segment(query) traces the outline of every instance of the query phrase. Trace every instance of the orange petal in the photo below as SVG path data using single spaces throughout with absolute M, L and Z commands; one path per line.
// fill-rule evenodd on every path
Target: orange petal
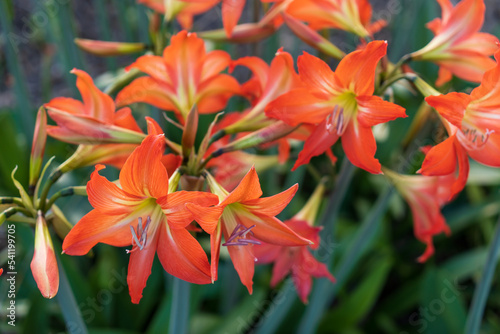
M 298 263 L 296 263 L 296 259 L 295 255 L 298 249 L 290 249 L 290 251 L 283 247 L 283 251 L 280 256 L 277 257 L 274 263 L 272 270 L 272 276 L 270 284 L 273 288 L 288 275 L 292 269 L 293 265 L 301 265 Z
M 80 115 L 85 115 L 85 108 L 82 102 L 72 98 L 58 97 L 53 99 L 48 103 L 45 104 L 44 107 L 50 110 L 55 110 L 67 112 L 71 114 Z
M 198 111 L 202 114 L 215 112 L 222 109 L 226 106 L 227 102 L 232 96 L 241 92 L 240 86 L 236 79 L 226 74 L 221 74 L 203 82 L 203 83 L 198 86 L 198 101 L 197 99 Z
M 284 191 L 276 195 L 264 198 L 259 198 L 251 200 L 240 202 L 243 205 L 250 211 L 255 214 L 264 216 L 273 217 L 277 215 L 287 206 L 294 196 L 298 188 L 298 184 L 295 185 Z
M 168 176 L 165 168 L 161 162 L 161 160 L 165 147 L 165 142 L 164 135 L 148 135 L 144 140 L 140 146 L 136 148 L 122 168 L 119 179 L 123 190 L 128 193 L 138 196 L 143 196 L 159 198 L 168 194 Z
M 186 281 L 197 284 L 207 284 L 212 282 L 209 263 L 206 255 L 199 243 L 186 229 L 171 229 L 168 224 L 161 224 L 160 229 L 160 238 L 158 244 L 158 256 L 163 267 L 170 274 Z
M 310 90 L 298 88 L 291 91 L 280 96 L 267 105 L 265 112 L 268 117 L 279 119 L 290 125 L 294 126 L 303 123 L 309 123 L 313 124 L 322 122 L 328 114 L 332 111 L 334 106 L 323 98 L 318 97 L 315 95 L 311 94 Z
M 175 97 L 175 93 L 170 86 L 160 83 L 149 77 L 141 77 L 136 79 L 120 91 L 116 98 L 116 104 L 120 107 L 133 103 L 142 102 L 150 104 L 164 110 L 177 110 Z
M 187 203 L 186 207 L 192 214 L 194 219 L 207 233 L 212 234 L 214 233 L 219 223 L 219 220 L 222 214 L 224 208 L 221 206 L 210 207 L 206 207 L 191 203 Z
M 259 179 L 254 167 L 252 167 L 249 171 L 234 190 L 219 204 L 222 206 L 226 206 L 233 203 L 246 201 L 258 198 L 262 195 L 262 191 L 260 185 Z
M 64 240 L 62 248 L 64 253 L 71 255 L 84 255 L 88 253 L 90 249 L 100 242 L 120 247 L 130 245 L 132 241 L 131 231 L 129 225 L 137 225 L 136 217 L 125 214 L 116 216 L 104 214 L 96 210 L 92 210 L 87 214 L 73 227 Z
M 132 303 L 137 304 L 139 303 L 142 297 L 142 292 L 146 285 L 147 280 L 151 273 L 151 270 L 154 258 L 158 246 L 159 234 L 151 225 L 150 229 L 145 247 L 142 249 L 135 249 L 135 251 L 131 252 L 129 261 L 127 278 L 127 282 Z M 165 222 L 161 222 L 160 225 L 165 225 Z
M 141 196 L 132 195 L 127 193 L 121 189 L 114 183 L 109 181 L 98 172 L 106 167 L 102 165 L 96 165 L 95 170 L 92 174 L 90 180 L 87 184 L 87 192 L 89 201 L 93 208 L 99 210 L 102 214 L 119 215 L 130 213 L 142 203 L 144 202 L 145 198 Z
M 186 204 L 191 203 L 204 207 L 218 204 L 219 200 L 217 196 L 211 193 L 195 191 L 178 191 L 158 199 L 157 202 L 162 208 L 163 212 L 167 215 L 168 222 L 172 228 L 184 228 L 193 221 L 193 214 L 186 208 Z
M 338 140 L 339 136 L 335 133 L 330 133 L 327 120 L 326 119 L 318 125 L 313 131 L 307 140 L 305 141 L 303 149 L 299 154 L 298 158 L 293 167 L 292 171 L 304 164 L 308 164 L 312 157 L 316 156 L 328 151 L 329 148 Z
M 128 129 L 133 131 L 142 133 L 142 131 L 138 125 L 135 119 L 133 118 L 132 113 L 130 108 L 122 108 L 115 113 L 115 116 L 114 125 Z
M 136 68 L 142 72 L 146 73 L 154 79 L 171 85 L 171 81 L 166 70 L 166 69 L 163 57 L 150 55 L 145 55 L 135 59 L 137 60 L 126 68 L 128 71 L 132 68 Z
M 310 88 L 324 92 L 329 95 L 333 95 L 337 93 L 337 90 L 334 84 L 335 82 L 335 74 L 325 62 L 320 59 L 305 52 L 302 53 L 304 54 L 298 57 L 297 63 L 301 80 Z
M 94 84 L 93 80 L 85 71 L 74 69 L 70 72 L 77 75 L 76 85 L 82 96 L 84 106 L 86 115 L 94 118 L 104 123 L 111 124 L 113 123 L 115 108 L 112 98 L 98 89 Z
M 299 246 L 311 244 L 311 241 L 304 238 L 292 230 L 278 219 L 274 217 L 261 216 L 257 216 L 245 211 L 233 209 L 228 210 L 226 209 L 222 216 L 222 220 L 225 221 L 229 214 L 234 216 L 238 222 L 248 228 L 254 225 L 256 226 L 251 230 L 255 237 L 256 238 L 270 244 L 285 246 Z
M 253 291 L 253 278 L 255 266 L 255 257 L 253 254 L 253 247 L 250 245 L 240 246 L 232 245 L 227 247 L 227 249 L 231 258 L 233 264 L 241 280 L 242 284 L 246 286 L 251 295 Z M 232 231 L 228 231 L 223 223 L 222 228 L 225 240 L 227 240 Z
M 228 37 L 230 37 L 234 28 L 237 24 L 241 16 L 246 0 L 222 0 L 222 17 L 224 28 Z
M 374 91 L 374 86 L 375 70 L 378 63 L 381 58 L 386 55 L 387 45 L 387 41 L 374 41 L 367 44 L 367 45 L 363 50 L 355 51 L 349 54 L 342 59 L 336 69 L 335 74 L 343 88 L 350 88 L 350 86 L 354 86 L 354 91 L 358 96 L 365 95 L 372 95 Z
M 484 145 L 475 148 L 471 148 L 465 147 L 469 156 L 473 159 L 479 162 L 488 166 L 495 167 L 500 167 L 500 134 L 492 133 L 489 137 Z
M 376 150 L 376 143 L 371 128 L 362 126 L 356 122 L 351 122 L 347 127 L 342 137 L 342 145 L 345 153 L 350 162 L 356 166 L 374 174 L 381 174 L 381 166 L 378 160 L 374 158 Z
M 214 232 L 210 235 L 211 255 L 211 272 L 212 282 L 216 281 L 218 278 L 218 264 L 219 260 L 221 243 L 222 239 L 222 224 L 218 224 Z
M 462 122 L 464 115 L 466 109 L 472 98 L 469 95 L 462 93 L 453 92 L 445 95 L 433 96 L 429 96 L 425 98 L 425 101 L 431 106 L 436 109 L 439 113 L 441 115 L 452 124 L 460 129 L 462 126 Z
M 408 117 L 405 113 L 405 109 L 393 103 L 384 100 L 377 96 L 360 96 L 356 98 L 358 106 L 357 119 L 362 126 L 370 127 L 378 124 L 387 122 L 402 117 L 400 118 Z
M 231 63 L 231 59 L 230 55 L 226 52 L 221 50 L 215 50 L 206 54 L 203 64 L 203 67 L 201 76 L 203 81 L 213 76 L 218 75 L 222 71 L 226 69 Z
M 422 165 L 420 172 L 421 174 L 429 176 L 445 175 L 449 174 L 454 173 L 457 167 L 457 154 L 455 150 L 455 144 L 456 136 L 451 136 L 444 141 L 439 144 L 435 146 L 427 153 Z

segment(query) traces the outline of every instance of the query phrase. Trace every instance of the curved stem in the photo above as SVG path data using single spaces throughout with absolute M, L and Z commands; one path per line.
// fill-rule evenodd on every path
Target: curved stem
M 411 54 L 405 54 L 394 66 L 394 67 L 389 74 L 388 73 L 387 79 L 391 79 L 391 77 L 395 76 L 396 73 L 403 65 L 411 60 Z
M 60 169 L 56 169 L 49 177 L 42 190 L 39 202 L 39 208 L 44 214 L 46 211 L 46 203 L 47 197 L 51 187 L 52 187 L 63 174 Z
M 47 203 L 45 207 L 46 207 L 47 210 L 49 210 L 55 202 L 55 201 L 61 197 L 70 196 L 74 194 L 75 194 L 74 187 L 68 187 L 59 191 L 52 196 Z
M 0 197 L 0 204 L 15 204 L 21 207 L 24 207 L 24 204 L 21 198 L 15 197 Z
M 499 253 L 500 251 L 500 217 L 499 217 L 494 237 L 490 246 L 485 267 L 484 267 L 480 283 L 476 288 L 474 294 L 466 325 L 465 334 L 475 334 L 479 333 L 485 309 L 492 283 Z
M 403 79 L 407 78 L 408 77 L 404 74 L 400 74 L 388 78 L 388 80 L 385 80 L 382 85 L 377 90 L 376 95 L 380 95 L 384 93 L 391 85 L 400 80 Z

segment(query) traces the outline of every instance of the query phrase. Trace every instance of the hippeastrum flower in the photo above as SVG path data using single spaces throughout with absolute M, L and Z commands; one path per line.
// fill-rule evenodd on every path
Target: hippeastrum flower
M 389 178 L 403 198 L 405 199 L 410 207 L 413 216 L 414 232 L 417 239 L 427 245 L 424 253 L 418 258 L 418 262 L 425 262 L 428 258 L 434 254 L 433 236 L 441 233 L 450 234 L 450 230 L 443 216 L 440 211 L 443 206 L 449 202 L 451 193 L 452 185 L 455 181 L 455 175 L 451 174 L 440 176 L 406 175 L 402 175 L 388 169 L 384 168 L 384 174 Z
M 258 244 L 262 241 L 272 244 L 292 246 L 309 245 L 310 241 L 302 237 L 278 220 L 275 216 L 280 213 L 293 197 L 297 189 L 297 184 L 281 193 L 267 198 L 261 198 L 262 192 L 255 168 L 251 168 L 235 189 L 230 194 L 208 173 L 207 180 L 211 191 L 219 197 L 219 203 L 216 207 L 205 208 L 195 204 L 186 204 L 187 208 L 191 211 L 195 219 L 205 231 L 211 235 L 211 272 L 213 281 L 217 279 L 218 264 L 222 234 L 224 235 L 225 242 L 222 246 L 227 246 L 229 254 L 242 283 L 247 287 L 248 291 L 252 292 L 255 257 L 253 253 L 253 245 Z
M 314 242 L 315 245 L 290 247 L 284 246 L 278 246 L 265 243 L 254 246 L 254 255 L 256 256 L 258 264 L 274 263 L 271 281 L 271 287 L 276 286 L 285 276 L 291 272 L 293 281 L 296 287 L 300 299 L 306 304 L 312 287 L 312 277 L 327 277 L 330 281 L 335 282 L 335 278 L 331 275 L 326 265 L 317 261 L 311 253 L 309 247 L 314 250 L 320 246 L 320 239 L 319 234 L 321 227 L 313 227 L 324 190 L 323 184 L 319 185 L 304 207 L 292 218 L 283 223 L 299 234 Z
M 136 148 L 124 165 L 120 173 L 120 187 L 98 174 L 105 166 L 97 165 L 87 186 L 89 200 L 94 209 L 80 220 L 64 239 L 63 252 L 70 255 L 84 255 L 99 242 L 121 247 L 131 245 L 129 266 L 127 282 L 133 303 L 139 303 L 150 271 L 156 251 L 160 261 L 167 272 L 191 283 L 204 284 L 212 282 L 207 256 L 199 244 L 186 228 L 192 221 L 192 215 L 185 208 L 185 203 L 192 202 L 203 207 L 219 203 L 216 195 L 201 192 L 176 191 L 180 174 L 176 173 L 169 180 L 167 172 L 161 161 L 165 145 L 164 135 L 148 135 L 140 146 Z
M 286 9 L 286 13 L 300 20 L 307 22 L 312 29 L 316 30 L 333 28 L 347 31 L 355 34 L 362 38 L 369 37 L 378 31 L 386 25 L 386 21 L 382 20 L 371 23 L 372 12 L 372 8 L 368 0 L 295 0 L 290 3 Z
M 494 62 L 490 57 L 498 48 L 498 39 L 491 34 L 479 32 L 484 22 L 485 5 L 483 0 L 463 0 L 454 7 L 449 0 L 437 0 L 441 7 L 442 13 L 442 18 L 437 18 L 427 24 L 428 28 L 434 33 L 435 37 L 423 48 L 410 55 L 413 60 L 421 60 L 434 62 L 440 66 L 439 75 L 436 85 L 442 85 L 451 79 L 452 74 L 463 79 L 479 83 L 485 71 L 495 66 Z
M 298 59 L 298 67 L 300 76 L 306 87 L 296 89 L 280 96 L 266 107 L 266 115 L 280 119 L 292 126 L 304 123 L 316 124 L 316 127 L 306 141 L 304 147 L 295 164 L 294 169 L 301 165 L 309 162 L 312 157 L 321 154 L 326 151 L 341 137 L 344 150 L 347 157 L 355 165 L 372 173 L 381 173 L 380 164 L 374 157 L 376 149 L 376 144 L 371 127 L 377 124 L 384 123 L 399 117 L 406 117 L 404 108 L 373 95 L 374 89 L 375 72 L 378 61 L 386 54 L 387 43 L 383 41 L 376 41 L 368 43 L 365 49 L 352 52 L 341 60 L 334 73 L 325 62 L 305 52 Z
M 238 118 L 232 116 L 234 123 L 225 127 L 226 133 L 234 133 L 236 132 L 257 130 L 275 121 L 267 118 L 264 112 L 265 108 L 272 100 L 289 91 L 303 86 L 294 68 L 293 60 L 290 54 L 281 49 L 276 52 L 275 56 L 270 65 L 267 65 L 261 58 L 249 56 L 241 58 L 232 62 L 230 67 L 231 71 L 237 66 L 244 66 L 251 70 L 253 75 L 249 80 L 242 85 L 242 93 L 251 101 L 253 106 L 242 114 L 240 113 Z
M 240 85 L 233 77 L 221 73 L 230 63 L 230 57 L 228 53 L 218 50 L 206 53 L 204 42 L 193 33 L 182 31 L 171 38 L 171 44 L 164 49 L 163 57 L 150 55 L 146 55 L 139 58 L 126 69 L 135 68 L 148 74 L 148 76 L 137 78 L 118 94 L 116 101 L 120 107 L 131 103 L 140 102 L 148 103 L 165 110 L 172 110 L 177 113 L 181 120 L 185 119 L 191 109 L 196 104 L 199 113 L 210 113 L 218 111 L 224 108 L 229 98 L 240 91 Z
M 488 166 L 500 167 L 500 50 L 495 55 L 497 65 L 485 73 L 481 85 L 473 90 L 469 95 L 463 93 L 453 92 L 445 95 L 429 96 L 425 99 L 428 104 L 436 109 L 441 116 L 449 135 L 448 139 L 430 149 L 426 156 L 420 172 L 425 175 L 444 175 L 455 172 L 458 168 L 458 178 L 453 187 L 453 196 L 461 191 L 465 185 L 468 175 L 469 167 L 468 156 L 477 161 Z
M 216 5 L 221 0 L 204 0 L 200 1 L 172 0 L 167 1 L 163 0 L 138 0 L 138 3 L 141 3 L 159 13 L 164 14 L 167 21 L 171 21 L 175 17 L 183 29 L 191 29 L 193 22 L 193 17 L 207 11 Z
M 71 98 L 59 97 L 53 99 L 48 103 L 44 105 L 48 112 L 49 116 L 57 123 L 57 126 L 48 126 L 47 133 L 51 136 L 61 141 L 78 144 L 124 143 L 133 143 L 137 144 L 141 143 L 145 136 L 140 129 L 135 120 L 132 116 L 130 108 L 122 108 L 115 112 L 115 105 L 111 97 L 99 90 L 94 84 L 93 80 L 85 71 L 74 69 L 70 72 L 77 75 L 76 85 L 81 94 L 83 102 Z
M 34 255 L 30 265 L 32 272 L 34 278 L 40 291 L 45 298 L 52 298 L 57 294 L 59 286 L 59 273 L 53 245 L 42 211 L 38 211 L 37 216 L 35 234 L 35 246 Z

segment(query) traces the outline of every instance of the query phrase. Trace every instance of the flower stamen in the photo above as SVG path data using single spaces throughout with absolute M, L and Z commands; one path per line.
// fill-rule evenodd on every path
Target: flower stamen
M 240 224 L 238 224 L 230 236 L 225 243 L 221 244 L 224 246 L 243 246 L 251 244 L 258 244 L 256 245 L 262 244 L 258 241 L 253 239 L 247 239 L 247 235 L 249 232 L 252 236 L 253 234 L 254 233 L 250 230 L 256 226 L 257 225 L 253 225 L 247 228 Z
M 132 235 L 132 246 L 133 246 L 131 250 L 126 250 L 127 254 L 131 253 L 138 249 L 142 250 L 146 247 L 147 239 L 147 231 L 148 227 L 151 222 L 151 219 L 149 215 L 143 229 L 142 224 L 142 217 L 138 217 L 138 223 L 137 230 L 134 230 L 133 226 L 131 225 L 130 224 L 130 228 Z
M 338 136 L 342 135 L 345 130 L 345 127 L 347 123 L 345 122 L 344 109 L 336 105 L 333 110 L 331 114 L 327 116 L 327 119 L 326 128 L 331 134 L 335 131 Z
M 484 146 L 487 142 L 491 134 L 495 132 L 495 130 L 491 130 L 487 129 L 484 133 L 481 132 L 476 129 L 471 129 L 467 128 L 467 129 L 461 131 L 465 140 L 464 147 L 465 145 L 468 149 L 473 150 L 478 149 Z

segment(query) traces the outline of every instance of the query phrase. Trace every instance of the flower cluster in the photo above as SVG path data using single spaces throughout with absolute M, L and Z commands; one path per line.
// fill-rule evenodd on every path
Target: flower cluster
M 335 282 L 328 265 L 317 261 L 311 251 L 321 246 L 320 226 L 314 226 L 325 188 L 322 183 L 301 211 L 283 222 L 277 217 L 292 200 L 298 188 L 297 184 L 280 193 L 264 197 L 257 173 L 292 160 L 294 170 L 325 152 L 333 165 L 339 155 L 364 171 L 390 179 L 412 210 L 415 237 L 426 245 L 426 251 L 417 259 L 424 263 L 434 252 L 433 235 L 450 232 L 440 210 L 463 190 L 468 177 L 470 158 L 488 166 L 500 167 L 500 54 L 497 37 L 480 32 L 485 10 L 483 0 L 463 0 L 454 7 L 449 0 L 438 0 L 443 15 L 428 24 L 435 36 L 425 47 L 407 55 L 394 65 L 387 57 L 388 41 L 374 39 L 374 34 L 385 26 L 385 21 L 372 21 L 372 8 L 367 0 L 274 0 L 259 22 L 238 24 L 246 1 L 222 1 L 223 29 L 198 33 L 186 31 L 193 27 L 193 17 L 214 7 L 220 1 L 158 1 L 140 0 L 154 11 L 152 23 L 163 14 L 169 29 L 176 25 L 170 21 L 176 18 L 184 30 L 158 39 L 165 31 L 151 23 L 152 49 L 143 44 L 78 40 L 77 45 L 97 55 L 112 55 L 148 51 L 126 67 L 126 72 L 104 92 L 97 87 L 89 74 L 79 69 L 72 70 L 82 100 L 57 96 L 39 110 L 34 136 L 28 192 L 11 174 L 20 197 L 2 197 L 2 204 L 8 205 L 0 216 L 0 222 L 22 216 L 29 218 L 35 229 L 35 251 L 30 268 L 42 294 L 49 299 L 57 293 L 59 281 L 56 256 L 48 228 L 51 224 L 62 239 L 63 256 L 86 255 L 98 242 L 126 249 L 130 257 L 127 280 L 132 303 L 140 302 L 156 253 L 166 273 L 191 283 L 204 284 L 217 282 L 221 248 L 226 248 L 243 285 L 252 293 L 255 264 L 274 263 L 271 282 L 273 287 L 290 273 L 302 301 L 306 302 L 312 286 L 311 277 L 325 277 Z M 376 158 L 377 144 L 373 128 L 408 116 L 404 107 L 391 100 L 392 87 L 402 78 L 425 96 L 425 102 L 435 110 L 449 137 L 432 147 L 424 147 L 425 157 L 418 175 L 402 175 L 385 166 Z M 296 60 L 281 47 L 269 64 L 255 55 L 234 59 L 224 50 L 208 50 L 205 41 L 252 42 L 273 34 L 285 23 L 296 36 L 320 51 L 320 57 L 304 52 Z M 439 65 L 439 87 L 454 76 L 481 84 L 468 94 L 456 91 L 442 94 L 420 78 L 410 68 L 410 61 L 429 61 Z M 47 179 L 43 176 L 52 160 L 42 169 L 47 135 L 60 141 L 78 145 L 73 155 L 55 169 Z M 93 208 L 72 227 L 55 203 L 58 197 L 84 193 Z M 139 119 L 133 111 L 137 103 L 149 104 L 176 117 L 169 120 L 182 130 L 182 138 L 176 141 L 152 116 Z M 85 166 L 95 166 L 86 187 L 71 187 L 49 196 L 50 189 L 63 174 Z M 317 31 L 326 29 L 341 29 L 358 37 L 360 44 L 355 51 L 341 50 Z M 224 110 L 233 96 L 246 101 L 246 110 L 213 115 L 209 128 L 202 132 L 199 114 L 214 114 Z M 113 182 L 100 174 L 107 164 L 120 170 L 119 179 Z M 252 73 L 247 81 L 240 82 L 232 75 L 238 66 L 246 68 Z M 262 155 L 244 150 L 252 148 L 275 151 L 279 154 Z M 340 60 L 335 67 L 329 66 L 328 58 Z M 339 138 L 342 148 L 332 153 Z M 204 238 L 210 239 L 208 247 L 199 242 Z

